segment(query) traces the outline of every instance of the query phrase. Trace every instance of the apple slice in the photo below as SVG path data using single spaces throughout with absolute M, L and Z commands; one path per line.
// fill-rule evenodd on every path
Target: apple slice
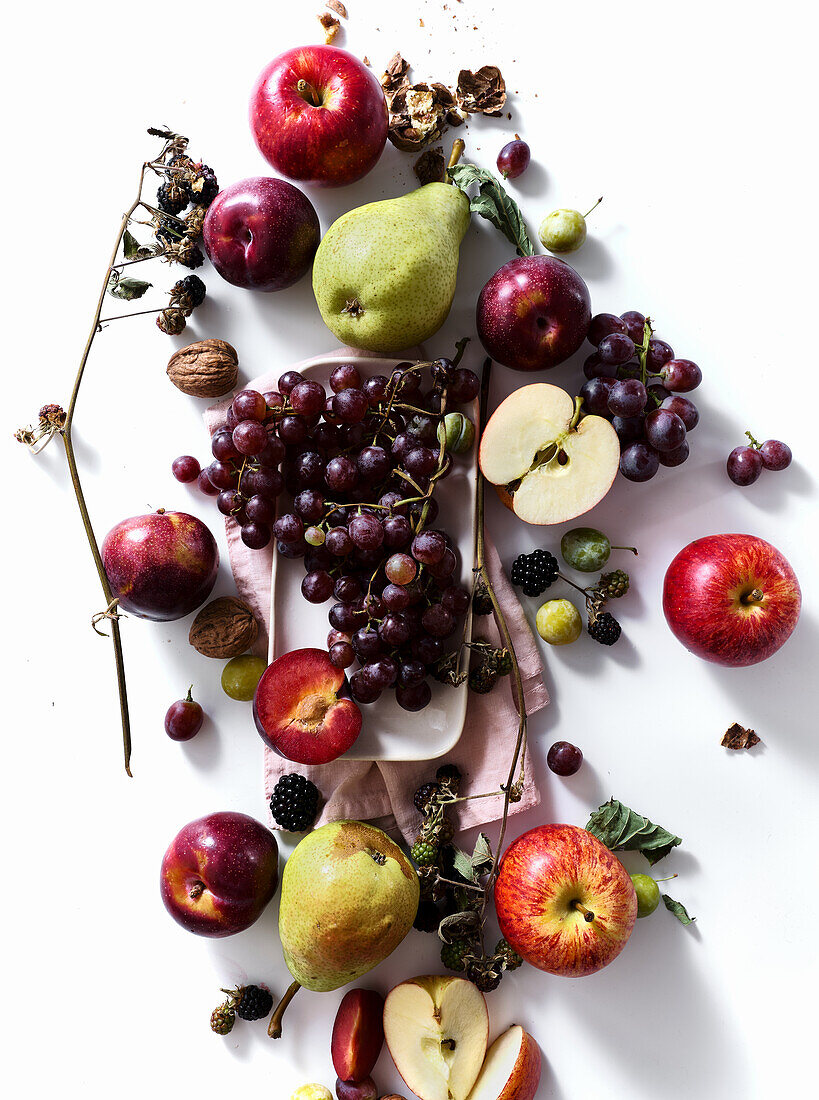
M 349 696 L 340 694 L 348 688 L 345 673 L 331 663 L 326 651 L 306 647 L 282 655 L 265 670 L 256 689 L 253 707 L 254 719 L 262 740 L 286 759 L 303 764 L 322 764 L 334 760 L 352 746 L 361 730 L 362 718 L 359 708 Z
M 535 1039 L 519 1025 L 513 1025 L 495 1040 L 488 1052 L 479 1076 L 467 1100 L 534 1100 L 541 1076 L 541 1052 Z
M 588 415 L 580 418 L 574 402 L 566 391 L 547 383 L 535 383 L 513 392 L 498 408 L 487 423 L 482 436 L 479 457 L 481 471 L 488 481 L 497 487 L 501 500 L 525 522 L 542 525 L 566 522 L 588 511 L 606 495 L 618 471 L 620 452 L 619 441 L 611 424 L 601 416 Z
M 488 1037 L 488 1015 L 484 997 L 471 982 L 451 976 L 434 975 L 417 977 L 399 984 L 386 997 L 384 1012 L 384 1027 L 386 1043 L 398 1071 L 409 1088 L 422 1100 L 466 1100 L 478 1076 L 485 1057 Z

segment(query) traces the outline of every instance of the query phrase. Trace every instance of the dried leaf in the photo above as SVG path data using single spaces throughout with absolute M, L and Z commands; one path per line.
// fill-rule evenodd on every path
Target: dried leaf
M 530 256 L 534 254 L 534 249 L 528 234 L 522 214 L 517 204 L 507 193 L 500 182 L 490 173 L 472 164 L 456 164 L 447 171 L 454 184 L 466 193 L 472 184 L 477 183 L 479 187 L 478 195 L 470 199 L 470 209 L 491 222 L 500 230 L 515 247 L 519 256 Z
M 325 0 L 327 8 L 329 8 L 342 18 L 348 18 L 347 10 L 344 4 L 339 0 Z
M 112 272 L 107 289 L 109 294 L 116 298 L 128 301 L 136 300 L 142 297 L 152 284 L 148 282 L 132 278 L 120 278 L 116 272 Z
M 760 738 L 753 730 L 744 728 L 738 723 L 734 723 L 726 732 L 721 741 L 722 746 L 732 750 L 750 749 L 760 742 Z
M 480 919 L 478 913 L 472 909 L 451 914 L 443 918 L 439 924 L 438 929 L 439 938 L 445 943 L 450 943 L 452 939 L 469 938 L 477 929 L 480 923 Z
M 612 798 L 592 813 L 585 829 L 591 833 L 612 851 L 640 851 L 652 865 L 663 859 L 676 846 L 682 843 L 681 838 L 671 833 L 630 809 L 620 802 Z
M 131 260 L 147 258 L 154 254 L 153 249 L 147 246 L 140 245 L 132 234 L 126 228 L 123 238 L 123 253 L 126 259 Z
M 477 884 L 477 878 L 472 859 L 462 850 L 453 846 L 453 851 L 452 860 L 454 869 L 466 880 Z
M 492 65 L 485 65 L 475 72 L 465 69 L 460 71 L 457 86 L 457 94 L 461 107 L 469 113 L 481 113 L 493 116 L 499 116 L 506 101 L 506 87 L 504 79 L 499 69 Z
M 485 834 L 481 833 L 478 837 L 475 844 L 471 861 L 471 865 L 475 875 L 479 878 L 486 874 L 491 868 L 493 861 L 493 856 L 489 840 Z
M 662 894 L 662 898 L 666 908 L 684 925 L 692 924 L 696 919 L 689 916 L 688 912 L 683 905 L 666 894 Z
M 441 146 L 433 149 L 426 150 L 416 161 L 414 165 L 414 171 L 419 181 L 422 186 L 432 182 L 444 182 L 445 178 L 446 164 Z

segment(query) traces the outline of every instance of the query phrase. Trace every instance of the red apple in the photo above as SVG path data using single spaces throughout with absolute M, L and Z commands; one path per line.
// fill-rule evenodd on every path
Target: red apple
M 332 1031 L 331 1050 L 333 1065 L 341 1082 L 361 1082 L 370 1076 L 380 1053 L 384 1041 L 383 1022 L 383 998 L 377 991 L 359 988 L 350 990 L 343 998 L 339 1006 Z
M 319 649 L 306 648 L 292 651 L 278 658 L 263 673 L 256 690 L 253 707 L 255 722 L 264 742 L 287 759 L 301 764 L 323 764 L 335 759 L 350 748 L 358 736 L 362 722 L 361 712 L 355 702 L 350 698 L 345 673 L 331 663 L 327 652 Z
M 286 181 L 265 177 L 253 177 L 236 182 L 219 193 L 208 209 L 203 228 L 203 240 L 206 252 L 217 271 L 226 281 L 246 289 L 276 291 L 292 285 L 308 271 L 320 239 L 319 219 L 311 202 L 300 190 Z
M 585 339 L 591 319 L 589 292 L 585 282 L 576 271 L 563 261 L 553 256 L 517 257 L 501 267 L 483 288 L 478 299 L 476 320 L 479 336 L 488 354 L 502 364 L 519 371 L 537 371 L 555 367 L 576 352 Z
M 178 619 L 197 609 L 207 598 L 215 583 L 219 561 L 218 547 L 211 532 L 198 518 L 182 512 L 160 511 L 123 520 L 110 530 L 102 543 L 101 554 L 104 568 L 114 596 L 119 599 L 119 609 L 147 619 L 165 621 Z
M 518 1025 L 513 1025 L 496 1039 L 489 1049 L 479 1076 L 467 1100 L 533 1100 L 537 1093 L 541 1072 L 541 1054 L 538 1044 L 531 1035 Z
M 250 100 L 250 126 L 259 150 L 275 170 L 292 179 L 332 186 L 351 184 L 365 175 L 376 165 L 386 143 L 388 127 L 388 110 L 380 83 L 371 70 L 349 52 L 327 45 L 312 45 L 286 51 L 269 63 L 256 81 Z
M 630 875 L 611 851 L 586 830 L 567 824 L 547 824 L 526 832 L 509 846 L 502 857 L 494 895 L 497 915 L 501 930 L 508 943 L 529 963 L 554 975 L 583 976 L 600 970 L 619 955 L 630 936 L 637 916 L 637 897 Z
M 801 603 L 801 590 L 793 569 L 781 553 L 764 539 L 747 534 L 722 534 L 703 537 L 692 542 L 677 554 L 666 571 L 663 594 L 663 610 L 670 629 L 688 650 L 702 658 L 728 667 L 742 667 L 755 664 L 772 656 L 790 637 L 799 618 Z
M 216 812 L 191 822 L 182 828 L 171 843 L 164 856 L 161 869 L 161 895 L 166 908 L 173 918 L 187 930 L 202 936 L 223 937 L 243 931 L 255 922 L 274 895 L 278 884 L 278 846 L 273 834 L 254 818 L 237 812 Z

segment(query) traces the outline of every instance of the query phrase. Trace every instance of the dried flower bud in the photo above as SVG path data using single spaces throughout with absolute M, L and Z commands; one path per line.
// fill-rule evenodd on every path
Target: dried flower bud
M 157 327 L 163 332 L 169 335 L 180 335 L 186 326 L 186 314 L 182 309 L 176 308 L 169 308 L 162 311 L 159 315 L 156 320 Z
M 39 410 L 39 419 L 41 427 L 48 428 L 61 429 L 65 426 L 66 418 L 66 414 L 62 407 L 56 404 L 46 404 Z

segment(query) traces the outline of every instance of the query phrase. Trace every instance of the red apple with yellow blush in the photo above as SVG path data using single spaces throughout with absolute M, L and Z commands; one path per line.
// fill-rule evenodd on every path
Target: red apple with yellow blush
M 260 152 L 276 171 L 290 179 L 330 186 L 346 185 L 363 177 L 375 166 L 385 146 L 388 128 L 388 112 L 383 90 L 374 73 L 358 59 L 346 51 L 327 45 L 311 45 L 286 51 L 269 63 L 259 77 L 252 92 L 250 104 L 250 126 Z
M 530 830 L 511 843 L 502 856 L 494 893 L 496 912 L 501 930 L 508 943 L 530 964 L 551 974 L 576 977 L 592 974 L 612 962 L 624 948 L 632 932 L 637 914 L 637 897 L 630 875 L 612 852 L 587 830 L 566 824 L 548 824 Z
M 274 895 L 278 884 L 278 846 L 273 834 L 257 820 L 245 814 L 230 811 L 213 813 L 189 823 L 181 829 L 169 846 L 162 861 L 160 881 L 162 899 L 170 915 L 186 930 L 206 937 L 223 937 L 243 931 L 255 922 Z
M 361 711 L 349 695 L 349 687 L 344 672 L 333 665 L 326 650 L 304 648 L 289 652 L 276 659 L 263 673 L 256 690 L 253 707 L 254 717 L 258 731 L 266 744 L 288 760 L 303 764 L 323 764 L 335 759 L 349 749 L 358 737 L 362 723 Z

